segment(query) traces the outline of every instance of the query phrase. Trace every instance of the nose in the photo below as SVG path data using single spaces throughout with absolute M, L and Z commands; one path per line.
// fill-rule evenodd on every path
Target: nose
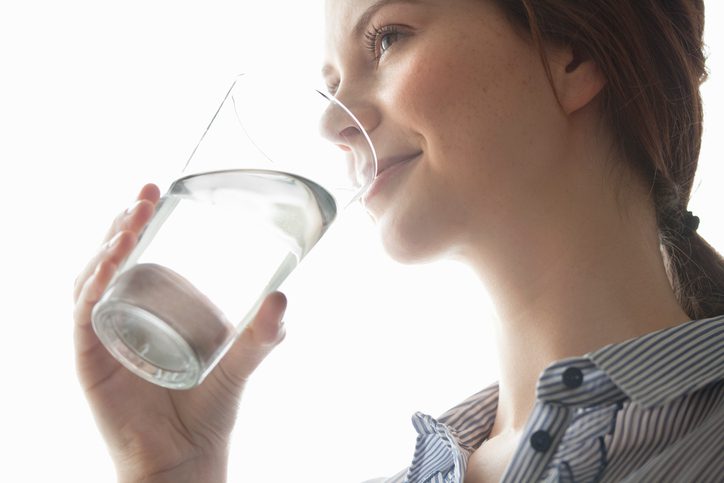
M 354 185 L 360 187 L 366 185 L 374 177 L 376 170 L 376 161 L 374 153 L 374 148 L 369 146 L 367 139 L 379 124 L 379 120 L 371 106 L 365 106 L 358 104 L 348 110 L 336 98 L 331 100 L 320 120 L 320 132 L 325 139 L 334 144 L 347 153 L 346 159 L 347 173 Z M 364 129 L 368 136 L 363 133 Z
M 370 85 L 361 80 L 349 78 L 344 83 L 340 83 L 334 96 L 331 100 L 321 121 L 322 132 L 325 138 L 345 149 L 354 148 L 354 145 L 360 137 L 364 137 L 359 129 L 363 129 L 371 138 L 381 121 L 380 113 L 370 98 Z M 353 120 L 352 116 L 357 119 L 358 124 Z
M 359 123 L 358 125 L 342 106 L 332 101 L 325 111 L 320 121 L 320 130 L 325 139 L 339 146 L 344 150 L 348 150 L 352 149 L 360 137 L 365 138 L 360 129 L 364 129 L 370 136 L 379 123 L 375 118 L 371 108 L 358 108 L 350 111 Z
M 340 106 L 331 103 L 326 109 L 320 121 L 320 131 L 324 138 L 334 144 L 346 151 L 351 151 L 353 140 L 362 135 L 360 128 L 354 121 Z

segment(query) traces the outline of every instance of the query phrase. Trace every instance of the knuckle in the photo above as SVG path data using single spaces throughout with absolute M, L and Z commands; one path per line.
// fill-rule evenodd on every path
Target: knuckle
M 112 224 L 111 230 L 115 233 L 122 231 L 126 225 L 127 215 L 125 212 L 122 212 L 117 215 Z
M 133 233 L 124 229 L 120 229 L 101 247 L 101 251 L 100 255 L 107 255 L 112 254 L 117 251 L 117 248 L 123 245 L 125 240 Z
M 120 225 L 121 226 L 122 223 L 126 216 L 126 212 L 120 212 L 114 219 L 112 223 L 112 226 L 116 231 Z
M 76 276 L 73 283 L 73 290 L 76 291 L 77 291 L 78 287 L 79 287 L 82 274 L 82 273 Z
M 96 272 L 100 278 L 104 278 L 108 276 L 113 274 L 117 269 L 117 264 L 112 260 L 108 258 L 103 258 L 99 263 Z
M 74 281 L 72 293 L 74 303 L 76 303 L 78 300 L 80 294 L 80 290 L 81 286 L 80 283 L 80 279 L 78 276 L 75 281 Z

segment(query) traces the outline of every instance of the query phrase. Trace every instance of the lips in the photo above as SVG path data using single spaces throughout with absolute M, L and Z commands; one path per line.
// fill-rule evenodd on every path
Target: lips
M 367 206 L 371 199 L 375 197 L 383 189 L 389 178 L 394 177 L 396 173 L 403 169 L 403 166 L 416 159 L 423 154 L 420 152 L 411 154 L 389 157 L 378 161 L 378 171 L 371 185 L 368 189 L 363 199 L 364 204 Z
M 378 160 L 378 170 L 376 176 L 379 177 L 384 171 L 397 164 L 409 161 L 421 155 L 422 153 L 421 151 L 413 154 L 401 155 L 395 156 Z

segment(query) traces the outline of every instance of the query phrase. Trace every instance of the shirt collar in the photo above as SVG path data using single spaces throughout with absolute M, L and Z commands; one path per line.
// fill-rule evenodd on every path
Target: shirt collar
M 645 408 L 650 408 L 662 405 L 680 396 L 693 392 L 724 377 L 724 316 L 692 321 L 658 331 L 620 343 L 608 345 L 585 356 L 591 360 L 634 402 Z
M 560 360 L 548 366 L 539 377 L 537 388 L 537 398 L 542 401 L 571 408 L 578 407 L 621 407 L 622 400 L 627 398 L 645 408 L 659 406 L 724 378 L 724 316 L 692 321 L 626 341 L 609 345 L 581 357 Z M 498 384 L 494 383 L 435 419 L 421 413 L 413 414 L 413 424 L 418 434 L 414 460 L 409 469 L 408 476 L 430 475 L 449 470 L 455 475 L 464 475 L 469 455 L 487 439 L 494 424 L 498 401 Z M 571 378 L 570 369 L 581 372 Z
M 406 473 L 405 482 L 429 481 L 433 475 L 449 474 L 445 481 L 462 481 L 470 454 L 487 439 L 494 423 L 498 400 L 498 385 L 495 383 L 465 400 L 436 419 L 419 412 L 415 413 L 412 418 L 413 426 L 418 434 L 413 461 Z
M 471 396 L 461 403 L 446 412 L 438 418 L 439 422 L 453 429 L 459 446 L 466 452 L 471 453 L 489 436 L 493 426 L 498 403 L 498 393 L 499 387 L 497 381 L 481 391 Z
M 549 365 L 538 378 L 537 399 L 575 406 L 587 406 L 616 401 L 625 397 L 646 408 L 658 406 L 724 378 L 724 315 L 716 317 L 691 321 L 622 342 L 609 345 L 580 357 L 560 360 Z M 476 447 L 487 438 L 493 425 L 498 399 L 498 384 L 494 383 L 443 414 L 438 420 L 456 430 L 465 446 Z M 571 391 L 563 382 L 563 374 L 573 366 L 583 374 L 581 387 Z

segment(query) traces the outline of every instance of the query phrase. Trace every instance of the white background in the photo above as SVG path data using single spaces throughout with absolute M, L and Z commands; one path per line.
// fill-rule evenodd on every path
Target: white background
M 111 2 L 73 0 L 60 2 L 34 1 L 3 2 L 0 8 L 0 161 L 2 165 L 0 259 L 2 341 L 0 359 L 2 369 L 0 481 L 114 481 L 114 470 L 75 377 L 72 342 L 71 291 L 75 276 L 96 249 L 111 219 L 130 204 L 144 181 L 166 184 L 181 167 L 235 74 L 267 65 L 288 66 L 288 76 L 319 62 L 323 14 L 320 1 L 238 2 L 137 1 Z M 435 416 L 495 379 L 495 359 L 487 324 L 493 313 L 473 275 L 464 267 L 443 262 L 425 266 L 400 266 L 385 257 L 368 218 L 358 209 L 337 224 L 282 287 L 289 299 L 287 340 L 266 361 L 249 384 L 234 435 L 229 481 L 356 481 L 397 472 L 411 461 L 415 435 L 408 419 L 417 409 Z M 710 79 L 705 85 L 706 132 L 691 209 L 702 218 L 700 232 L 719 250 L 724 252 L 724 230 L 719 222 L 724 201 L 722 157 L 724 145 L 724 38 L 722 31 L 724 4 L 707 0 Z

